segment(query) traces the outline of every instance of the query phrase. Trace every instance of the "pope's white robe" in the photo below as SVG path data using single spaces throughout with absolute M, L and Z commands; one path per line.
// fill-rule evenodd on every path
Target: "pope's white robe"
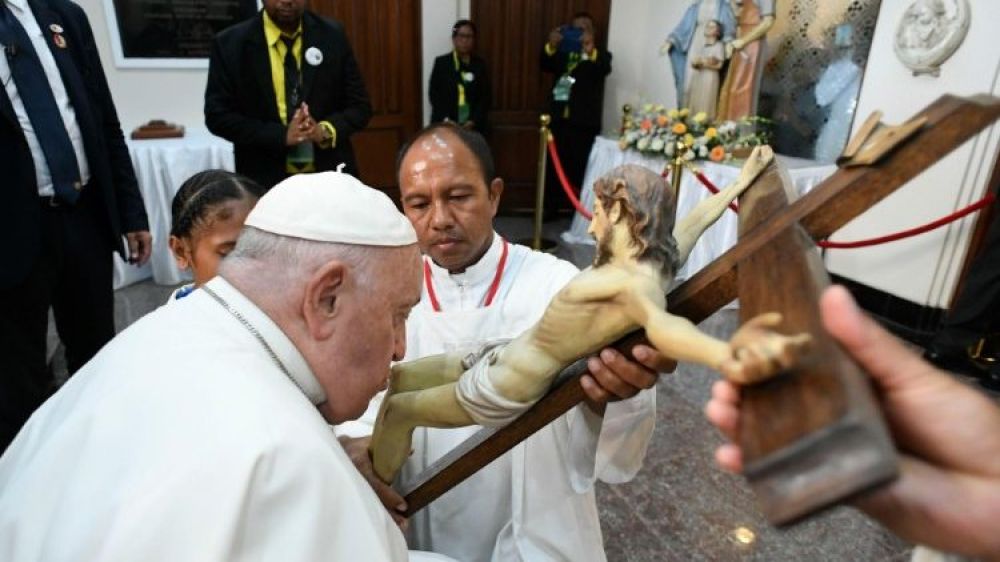
M 613 484 L 630 480 L 641 467 L 655 422 L 655 391 L 648 390 L 629 400 L 609 404 L 603 420 L 583 405 L 574 408 L 413 516 L 408 535 L 410 547 L 439 552 L 463 561 L 537 562 L 550 560 L 603 561 L 605 556 L 593 485 L 596 478 Z M 510 243 L 506 265 L 493 305 L 481 307 L 502 255 L 503 242 L 497 235 L 484 257 L 463 273 L 453 275 L 427 260 L 441 312 L 435 312 L 429 302 L 426 283 L 421 299 L 407 321 L 407 360 L 463 349 L 473 349 L 483 343 L 516 337 L 539 319 L 553 296 L 578 272 L 571 263 Z M 478 426 L 453 429 L 417 428 L 414 434 L 413 451 L 399 478 L 406 482 L 478 430 Z M 355 436 L 369 434 L 382 398 L 379 394 L 361 420 L 338 426 L 338 433 Z
M 208 285 L 255 327 L 294 380 L 285 374 L 253 334 L 202 289 L 153 312 L 122 332 L 32 416 L 0 461 L 0 560 L 7 562 L 36 561 L 314 561 L 407 560 L 405 539 L 357 471 L 312 402 L 323 400 L 323 393 L 301 354 L 270 319 L 223 279 L 217 278 Z

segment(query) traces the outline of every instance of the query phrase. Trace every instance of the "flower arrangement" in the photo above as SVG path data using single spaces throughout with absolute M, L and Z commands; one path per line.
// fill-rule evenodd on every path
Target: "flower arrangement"
M 667 109 L 662 105 L 644 104 L 639 112 L 633 114 L 626 111 L 619 140 L 619 146 L 622 150 L 633 149 L 639 152 L 673 157 L 679 140 L 689 149 L 683 154 L 687 160 L 704 159 L 720 162 L 739 156 L 754 146 L 768 143 L 770 121 L 759 117 L 753 117 L 738 121 L 711 122 L 703 111 L 692 115 L 688 108 Z

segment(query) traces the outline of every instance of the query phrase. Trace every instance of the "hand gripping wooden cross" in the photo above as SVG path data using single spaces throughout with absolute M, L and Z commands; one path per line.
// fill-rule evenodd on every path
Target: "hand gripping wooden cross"
M 739 243 L 668 294 L 669 311 L 698 323 L 738 296 L 742 321 L 768 311 L 781 311 L 785 318 L 779 331 L 788 334 L 808 332 L 814 343 L 793 368 L 775 379 L 743 389 L 740 439 L 744 457 L 745 473 L 766 517 L 774 524 L 785 524 L 892 480 L 897 474 L 896 452 L 867 383 L 867 378 L 820 326 L 817 299 L 829 280 L 813 241 L 823 239 L 891 193 L 1000 117 L 1000 99 L 989 96 L 964 97 L 944 96 L 899 127 L 878 127 L 877 118 L 868 120 L 839 163 L 844 166 L 803 197 L 792 201 L 791 182 L 779 164 L 772 162 L 740 199 Z M 586 358 L 564 369 L 551 392 L 506 427 L 481 430 L 402 487 L 410 516 L 582 401 L 585 396 L 578 380 L 586 370 Z M 623 355 L 646 338 L 637 330 L 614 345 Z

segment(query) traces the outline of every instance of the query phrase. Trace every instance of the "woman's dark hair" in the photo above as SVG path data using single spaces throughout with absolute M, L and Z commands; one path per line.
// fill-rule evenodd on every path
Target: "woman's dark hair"
M 243 200 L 262 197 L 266 190 L 256 182 L 244 176 L 224 170 L 207 170 L 193 175 L 184 182 L 173 198 L 171 208 L 172 218 L 170 235 L 180 237 L 189 237 L 196 226 L 210 219 L 213 212 L 220 204 L 233 200 Z
M 474 22 L 468 19 L 460 19 L 453 25 L 452 32 L 452 38 L 456 37 L 460 29 L 467 26 L 471 28 L 474 35 L 478 35 L 478 31 L 476 26 Z

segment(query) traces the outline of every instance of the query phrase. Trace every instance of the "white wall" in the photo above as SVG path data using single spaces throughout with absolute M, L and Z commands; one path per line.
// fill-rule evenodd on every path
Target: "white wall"
M 883 122 L 900 123 L 945 93 L 964 95 L 987 93 L 1000 94 L 1000 44 L 996 40 L 996 24 L 1000 19 L 1000 3 L 992 0 L 971 0 L 972 22 L 966 39 L 953 56 L 943 64 L 939 78 L 926 75 L 914 77 L 896 57 L 892 45 L 896 27 L 911 0 L 883 0 L 858 106 L 855 128 L 875 109 L 884 111 Z M 976 219 L 973 215 L 949 226 L 909 239 L 865 249 L 832 250 L 827 253 L 826 262 L 830 271 L 920 304 L 948 308 Z M 958 149 L 832 236 L 833 240 L 857 240 L 885 234 L 920 225 L 945 215 L 978 199 L 984 194 L 997 151 L 1000 129 L 995 125 Z
M 207 73 L 206 69 L 120 69 L 115 67 L 104 4 L 113 0 L 76 0 L 84 9 L 92 25 L 101 58 L 125 133 L 153 118 L 160 118 L 192 128 L 204 128 L 203 105 Z M 450 29 L 456 20 L 470 17 L 470 0 L 424 0 L 421 29 L 424 72 L 421 86 L 424 98 L 424 121 L 429 120 L 430 108 L 425 96 L 434 57 L 449 51 L 451 47 Z
M 103 65 L 125 133 L 151 119 L 159 118 L 191 128 L 204 128 L 203 99 L 208 70 L 200 69 L 169 70 L 165 69 L 119 69 L 115 67 L 104 4 L 113 0 L 75 0 L 84 9 L 92 26 Z
M 608 49 L 612 54 L 612 72 L 606 83 L 602 130 L 607 132 L 619 130 L 623 105 L 627 103 L 635 107 L 640 103 L 660 103 L 668 107 L 677 106 L 676 95 L 669 58 L 659 55 L 659 48 L 669 33 L 679 22 L 691 0 L 613 0 L 611 4 L 608 43 Z

